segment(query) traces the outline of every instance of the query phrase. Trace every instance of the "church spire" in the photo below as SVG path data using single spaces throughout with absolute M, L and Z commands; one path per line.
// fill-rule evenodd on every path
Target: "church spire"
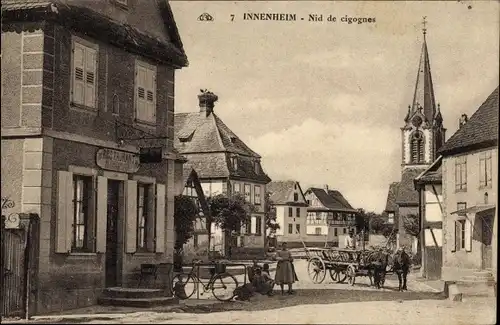
M 423 27 L 422 31 L 423 33 L 423 43 L 420 58 L 414 95 L 411 111 L 412 115 L 417 112 L 421 112 L 429 122 L 432 122 L 436 112 L 436 108 L 433 85 L 431 74 L 430 63 L 426 39 L 427 30 L 426 26 L 427 24 L 426 17 L 423 17 L 423 21 L 422 23 Z

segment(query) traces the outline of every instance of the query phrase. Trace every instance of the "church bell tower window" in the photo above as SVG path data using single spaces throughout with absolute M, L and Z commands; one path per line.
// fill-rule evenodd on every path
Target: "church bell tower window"
M 424 161 L 424 140 L 422 132 L 418 131 L 414 133 L 413 133 L 411 137 L 411 159 L 412 163 L 423 163 Z

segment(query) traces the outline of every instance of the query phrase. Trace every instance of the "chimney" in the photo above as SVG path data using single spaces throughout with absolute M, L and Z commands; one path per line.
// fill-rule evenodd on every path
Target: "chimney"
M 214 104 L 218 99 L 218 96 L 211 92 L 205 89 L 206 90 L 200 90 L 201 92 L 202 93 L 198 95 L 199 102 L 200 112 L 206 112 L 207 117 L 213 112 Z
M 459 120 L 459 128 L 463 127 L 467 122 L 468 121 L 468 117 L 467 114 L 462 114 Z
M 328 184 L 324 184 L 323 189 L 324 187 L 325 192 L 328 193 L 329 189 Z

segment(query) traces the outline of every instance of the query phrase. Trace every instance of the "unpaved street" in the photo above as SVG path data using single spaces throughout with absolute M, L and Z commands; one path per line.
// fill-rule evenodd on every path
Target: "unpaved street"
M 471 300 L 460 303 L 443 300 L 389 301 L 355 302 L 317 305 L 319 304 L 301 305 L 275 309 L 244 311 L 231 311 L 207 314 L 179 313 L 161 313 L 147 312 L 124 315 L 124 317 L 111 320 L 92 321 L 88 322 L 93 324 L 104 323 L 162 323 L 193 324 L 200 323 L 211 324 L 248 323 L 271 324 L 275 323 L 280 324 L 290 323 L 295 324 L 340 324 L 466 324 L 495 324 L 495 300 L 483 298 L 481 299 Z

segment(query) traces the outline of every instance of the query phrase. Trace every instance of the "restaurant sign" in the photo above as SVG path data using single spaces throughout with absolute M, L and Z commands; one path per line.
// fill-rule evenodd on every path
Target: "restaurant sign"
M 137 154 L 126 152 L 110 149 L 106 149 L 102 148 L 97 151 L 96 158 L 96 163 L 99 167 L 103 169 L 121 172 L 128 173 L 133 173 L 137 172 L 140 166 L 139 156 Z

